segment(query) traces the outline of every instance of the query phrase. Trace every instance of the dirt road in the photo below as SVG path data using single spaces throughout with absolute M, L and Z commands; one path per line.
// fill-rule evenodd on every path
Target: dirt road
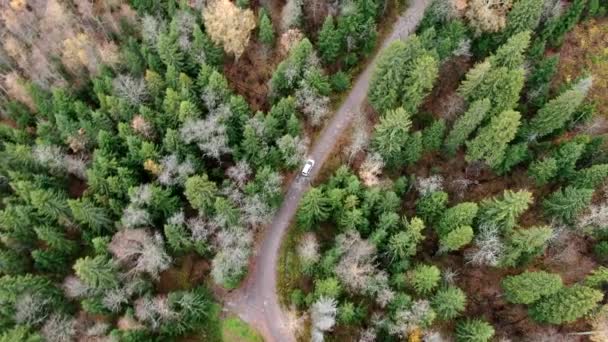
M 261 332 L 267 342 L 287 342 L 296 341 L 289 327 L 289 322 L 278 301 L 276 286 L 277 279 L 276 268 L 281 241 L 295 214 L 300 200 L 332 151 L 335 144 L 344 131 L 350 124 L 354 115 L 361 113 L 360 109 L 367 95 L 372 71 L 377 60 L 378 53 L 357 79 L 348 96 L 325 128 L 309 153 L 310 157 L 315 160 L 316 164 L 308 180 L 298 176 L 291 184 L 284 198 L 282 205 L 272 223 L 266 230 L 260 244 L 256 249 L 255 262 L 242 286 L 228 295 L 225 301 L 226 309 L 236 314 Z M 395 24 L 389 36 L 383 43 L 380 51 L 384 50 L 393 41 L 405 38 L 414 31 L 430 1 L 431 0 L 409 0 L 409 7 Z

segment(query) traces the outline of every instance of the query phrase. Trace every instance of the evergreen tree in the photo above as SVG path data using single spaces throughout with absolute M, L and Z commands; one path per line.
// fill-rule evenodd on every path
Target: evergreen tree
M 557 190 L 547 197 L 543 202 L 544 213 L 548 216 L 560 220 L 566 223 L 572 223 L 582 211 L 590 205 L 594 191 L 591 189 L 583 189 L 572 186 L 567 186 L 566 188 Z
M 583 80 L 547 103 L 544 107 L 540 109 L 530 122 L 523 130 L 522 134 L 530 137 L 539 138 L 546 136 L 563 127 L 572 117 L 576 110 L 584 100 L 591 85 L 591 77 Z
M 27 269 L 28 260 L 24 257 L 11 249 L 6 249 L 2 248 L 4 249 L 0 249 L 0 274 L 5 275 L 12 275 L 24 273 Z
M 518 217 L 524 213 L 533 202 L 532 193 L 526 190 L 514 191 L 508 190 L 504 190 L 501 198 L 495 197 L 483 200 L 480 204 L 479 207 L 478 219 L 481 225 L 495 226 L 503 231 L 506 231 L 516 226 Z
M 338 280 L 333 277 L 329 278 L 321 279 L 316 279 L 314 282 L 314 298 L 317 299 L 322 297 L 338 299 L 342 292 L 342 288 Z
M 545 184 L 557 175 L 558 169 L 557 160 L 556 162 L 555 158 L 550 157 L 548 158 L 544 158 L 541 160 L 537 160 L 531 163 L 528 169 L 529 176 L 533 178 L 535 182 L 539 187 Z
M 501 256 L 500 265 L 506 267 L 514 267 L 529 262 L 543 253 L 547 244 L 553 233 L 551 228 L 545 226 L 514 230 L 508 237 L 507 237 L 504 250 Z
M 433 265 L 426 265 L 422 264 L 417 266 L 414 270 L 410 271 L 409 276 L 409 281 L 412 287 L 418 294 L 423 295 L 428 295 L 438 286 L 441 276 L 439 268 Z
M 97 288 L 111 288 L 118 285 L 118 281 L 117 272 L 114 265 L 103 255 L 99 255 L 94 257 L 89 257 L 89 256 L 76 260 L 73 267 L 76 274 L 83 282 L 92 287 Z
M 425 238 L 421 231 L 425 228 L 424 224 L 421 219 L 414 217 L 406 226 L 405 230 L 395 234 L 390 238 L 387 246 L 389 253 L 394 260 L 405 260 L 407 258 L 415 255 L 418 244 Z
M 259 12 L 259 41 L 271 47 L 274 43 L 275 37 L 273 26 L 267 10 L 263 7 Z
M 574 175 L 572 185 L 578 188 L 595 189 L 605 181 L 608 176 L 608 164 L 597 164 L 579 171 Z
M 430 152 L 440 149 L 444 136 L 446 127 L 444 119 L 440 119 L 434 121 L 431 125 L 425 128 L 422 132 L 422 143 L 424 152 Z
M 66 196 L 56 191 L 39 189 L 38 190 L 32 191 L 30 195 L 32 204 L 45 218 L 56 221 L 61 218 L 64 219 L 68 217 L 70 209 L 68 205 Z
M 375 109 L 381 113 L 401 106 L 412 112 L 416 112 L 421 101 L 431 89 L 438 74 L 438 62 L 432 53 L 425 49 L 420 38 L 414 35 L 409 37 L 405 42 L 398 41 L 391 44 L 381 55 L 373 72 L 368 95 L 370 102 Z
M 502 33 L 504 37 L 509 37 L 515 34 L 526 31 L 534 31 L 538 25 L 543 11 L 544 0 L 520 0 L 514 4 L 507 17 L 507 23 L 505 28 Z
M 324 221 L 328 219 L 330 214 L 330 204 L 327 198 L 321 189 L 317 188 L 312 188 L 303 197 L 297 213 L 297 221 L 300 226 L 307 229 L 311 228 L 316 224 Z
M 497 66 L 504 67 L 511 69 L 517 68 L 522 66 L 525 59 L 525 52 L 530 43 L 531 37 L 531 31 L 524 31 L 513 35 L 508 39 L 506 43 L 502 45 L 496 50 L 495 54 L 489 57 L 490 62 L 492 66 L 497 67 Z
M 202 176 L 193 176 L 188 178 L 185 183 L 184 195 L 185 195 L 192 207 L 202 212 L 207 212 L 212 208 L 217 192 L 217 187 L 215 183 L 209 180 L 207 175 L 203 174 Z
M 448 286 L 448 287 L 438 290 L 431 300 L 431 304 L 434 310 L 440 319 L 448 321 L 458 317 L 465 310 L 467 298 L 465 293 L 460 288 L 453 286 Z
M 387 111 L 375 128 L 373 136 L 373 144 L 374 148 L 383 158 L 386 164 L 393 167 L 399 165 L 403 162 L 404 156 L 407 151 L 404 150 L 406 143 L 409 139 L 409 130 L 411 126 L 410 114 L 402 108 L 397 109 Z
M 527 271 L 518 275 L 508 276 L 503 279 L 501 284 L 507 301 L 516 304 L 531 304 L 539 300 L 543 297 L 552 295 L 559 291 L 563 286 L 561 278 L 558 274 L 547 273 L 543 271 L 531 272 Z
M 341 42 L 342 40 L 341 32 L 336 29 L 333 18 L 331 15 L 326 17 L 322 27 L 318 34 L 318 40 L 317 44 L 320 56 L 323 61 L 328 64 L 334 63 L 340 55 L 342 46 Z
M 582 285 L 574 285 L 571 287 L 565 287 L 552 295 L 537 301 L 530 307 L 529 312 L 530 316 L 535 320 L 542 323 L 559 324 L 568 323 L 572 322 L 585 315 L 598 305 L 603 298 L 602 292 Z
M 416 214 L 420 216 L 428 225 L 433 225 L 441 216 L 447 207 L 448 199 L 448 193 L 441 191 L 434 191 L 426 194 L 417 200 L 416 205 Z
M 471 226 L 461 226 L 454 229 L 448 233 L 440 237 L 440 251 L 445 251 L 447 252 L 451 251 L 455 251 L 465 246 L 471 242 L 474 236 L 473 230 Z
M 508 110 L 492 118 L 487 126 L 481 128 L 478 134 L 474 139 L 467 142 L 467 150 L 466 161 L 484 161 L 490 166 L 494 168 L 500 165 L 504 159 L 508 144 L 515 138 L 520 122 L 521 115 L 517 111 Z
M 454 154 L 456 151 L 468 138 L 477 128 L 486 116 L 492 103 L 485 97 L 484 99 L 478 100 L 472 103 L 467 111 L 461 116 L 457 118 L 452 128 L 445 141 L 445 148 L 448 153 Z
M 457 342 L 487 342 L 491 340 L 495 332 L 493 327 L 488 323 L 482 320 L 478 319 L 468 319 L 460 321 L 456 324 L 455 335 Z
M 71 210 L 73 216 L 76 221 L 87 226 L 94 231 L 92 233 L 98 233 L 111 230 L 112 226 L 112 221 L 106 210 L 94 204 L 89 199 L 79 199 L 75 200 L 68 200 L 68 204 Z
M 459 227 L 464 226 L 471 226 L 478 212 L 478 205 L 473 202 L 463 202 L 446 210 L 436 226 L 439 236 L 446 236 L 450 232 Z

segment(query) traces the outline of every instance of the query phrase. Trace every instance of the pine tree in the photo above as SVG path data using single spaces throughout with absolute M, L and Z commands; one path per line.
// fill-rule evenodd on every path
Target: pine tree
M 448 286 L 448 287 L 438 290 L 431 300 L 431 305 L 440 319 L 448 321 L 458 317 L 465 310 L 467 298 L 465 293 L 460 288 L 453 286 Z
M 297 213 L 297 221 L 300 226 L 307 229 L 311 228 L 316 224 L 324 221 L 328 219 L 330 214 L 330 207 L 328 199 L 320 188 L 312 188 L 303 197 Z
M 457 342 L 487 342 L 491 340 L 495 332 L 493 327 L 488 323 L 482 320 L 478 319 L 468 319 L 460 321 L 456 324 L 455 335 Z
M 557 190 L 547 197 L 543 202 L 544 213 L 548 216 L 560 220 L 566 223 L 572 223 L 582 211 L 590 205 L 594 191 L 591 189 L 583 189 L 572 186 L 567 186 L 566 188 Z
M 393 260 L 404 260 L 416 254 L 416 250 L 419 243 L 425 238 L 422 232 L 425 226 L 423 222 L 418 218 L 413 218 L 410 223 L 406 224 L 406 229 L 393 235 L 389 240 L 387 248 Z M 386 229 L 384 230 L 388 231 L 390 230 Z
M 373 136 L 373 145 L 375 150 L 380 154 L 387 165 L 392 166 L 400 165 L 403 160 L 405 152 L 404 147 L 409 138 L 409 130 L 411 126 L 410 114 L 402 108 L 397 109 L 387 111 L 375 128 Z
M 441 191 L 434 191 L 423 196 L 417 200 L 416 205 L 416 214 L 422 218 L 428 225 L 433 225 L 441 216 L 447 207 L 448 199 L 448 193 Z
M 412 287 L 418 294 L 423 295 L 428 295 L 438 286 L 441 275 L 440 269 L 433 265 L 428 265 L 420 264 L 413 270 L 409 272 L 409 281 Z
M 507 190 L 503 191 L 502 198 L 494 197 L 490 199 L 486 199 L 481 202 L 479 208 L 478 219 L 481 225 L 495 226 L 503 231 L 506 231 L 516 226 L 518 217 L 524 213 L 533 202 L 532 194 L 526 190 L 515 191 Z
M 339 281 L 333 277 L 322 279 L 316 279 L 314 282 L 314 298 L 317 299 L 323 297 L 328 298 L 332 298 L 337 299 L 343 291 Z
M 76 200 L 68 200 L 68 204 L 71 210 L 73 216 L 76 221 L 89 227 L 95 233 L 112 230 L 112 221 L 106 210 L 94 204 L 89 199 L 78 199 Z
M 509 143 L 515 138 L 520 122 L 521 115 L 517 111 L 508 110 L 492 118 L 487 126 L 481 128 L 478 134 L 474 139 L 467 142 L 467 150 L 466 161 L 484 161 L 490 166 L 494 168 L 500 165 L 504 158 L 505 152 Z
M 581 81 L 568 90 L 551 100 L 541 108 L 524 129 L 523 134 L 537 139 L 548 135 L 561 128 L 571 119 L 576 110 L 581 104 L 585 98 L 591 86 L 591 78 L 586 78 Z
M 439 236 L 446 236 L 450 232 L 459 227 L 464 226 L 471 226 L 478 212 L 478 205 L 473 202 L 463 202 L 446 210 L 436 226 Z
M 541 160 L 537 160 L 531 163 L 528 169 L 528 174 L 535 182 L 539 187 L 547 183 L 557 175 L 558 169 L 557 160 L 556 162 L 555 158 L 550 157 L 548 158 L 544 158 Z
M 440 119 L 434 121 L 431 125 L 425 128 L 422 132 L 422 143 L 424 152 L 432 152 L 440 148 L 444 137 L 446 127 L 444 119 Z
M 106 288 L 104 289 L 115 287 L 118 283 L 117 272 L 114 265 L 103 255 L 92 257 L 88 256 L 77 260 L 74 264 L 73 268 L 77 276 L 88 285 L 95 288 Z
M 552 295 L 559 291 L 563 286 L 561 277 L 557 274 L 548 273 L 543 271 L 531 272 L 527 271 L 518 275 L 508 276 L 503 279 L 501 284 L 507 301 L 516 304 L 531 304 L 539 300 L 543 297 Z
M 572 185 L 578 188 L 594 189 L 604 182 L 608 176 L 608 164 L 597 164 L 579 171 L 574 175 Z
M 481 123 L 490 109 L 491 103 L 486 97 L 485 99 L 478 100 L 472 103 L 467 111 L 461 116 L 457 118 L 452 128 L 445 141 L 445 148 L 448 153 L 454 154 L 458 148 L 462 145 Z
M 525 52 L 530 43 L 531 37 L 531 31 L 524 31 L 513 35 L 508 39 L 506 43 L 502 45 L 496 50 L 495 54 L 489 57 L 490 62 L 493 67 L 505 67 L 508 69 L 514 69 L 522 66 L 525 59 Z
M 0 251 L 0 274 L 5 275 L 12 275 L 24 273 L 27 269 L 28 259 L 16 252 L 11 249 L 2 248 Z
M 504 37 L 509 37 L 515 34 L 525 31 L 534 31 L 538 25 L 543 11 L 544 0 L 520 0 L 514 4 L 507 17 L 507 23 L 505 28 L 502 33 Z
M 474 236 L 473 230 L 471 226 L 461 226 L 454 229 L 448 233 L 440 237 L 440 251 L 455 251 L 465 246 L 471 242 Z
M 61 218 L 66 219 L 69 214 L 69 207 L 67 203 L 67 198 L 65 195 L 55 191 L 39 189 L 31 192 L 30 196 L 32 205 L 45 217 L 48 219 L 57 221 Z
M 401 105 L 405 110 L 411 113 L 417 112 L 419 107 L 424 99 L 430 92 L 438 76 L 439 70 L 439 63 L 434 55 L 428 53 L 419 57 L 412 62 L 410 74 L 403 81 Z
M 318 45 L 319 54 L 321 58 L 325 63 L 330 64 L 335 62 L 339 56 L 341 52 L 341 43 L 342 39 L 340 31 L 336 29 L 333 18 L 332 16 L 327 16 L 325 20 L 321 29 L 318 34 L 318 40 L 317 47 Z
M 214 203 L 217 191 L 217 187 L 215 183 L 209 180 L 207 175 L 203 174 L 202 176 L 194 176 L 190 177 L 186 180 L 184 194 L 188 200 L 192 207 L 202 212 L 206 212 L 212 208 Z
M 529 312 L 530 316 L 535 320 L 542 323 L 559 324 L 568 323 L 572 322 L 585 315 L 598 305 L 603 298 L 603 293 L 597 290 L 584 286 L 576 284 L 571 287 L 565 287 L 554 294 L 536 302 L 530 307 Z
M 274 43 L 275 37 L 273 26 L 267 10 L 263 7 L 259 12 L 259 41 L 271 47 Z
M 504 267 L 514 267 L 529 262 L 543 253 L 547 244 L 553 233 L 551 228 L 545 226 L 514 230 L 508 237 L 507 237 L 504 250 L 501 256 L 500 265 Z

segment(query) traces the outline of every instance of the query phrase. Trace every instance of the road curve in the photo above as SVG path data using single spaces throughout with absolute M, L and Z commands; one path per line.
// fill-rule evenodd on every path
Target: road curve
M 267 342 L 291 342 L 296 340 L 288 326 L 288 321 L 279 303 L 277 293 L 277 267 L 282 239 L 286 232 L 296 212 L 300 201 L 303 195 L 309 187 L 309 181 L 314 180 L 318 172 L 333 151 L 334 145 L 350 124 L 354 115 L 361 113 L 361 107 L 367 95 L 372 72 L 379 55 L 391 42 L 405 38 L 413 32 L 420 21 L 430 0 L 410 0 L 408 9 L 399 17 L 387 39 L 383 43 L 377 54 L 358 77 L 349 94 L 331 120 L 326 126 L 309 153 L 310 158 L 315 160 L 316 164 L 308 180 L 298 177 L 293 180 L 284 198 L 282 205 L 270 226 L 265 231 L 260 244 L 256 249 L 255 259 L 247 277 L 239 288 L 230 293 L 225 299 L 225 308 L 234 313 L 260 331 Z

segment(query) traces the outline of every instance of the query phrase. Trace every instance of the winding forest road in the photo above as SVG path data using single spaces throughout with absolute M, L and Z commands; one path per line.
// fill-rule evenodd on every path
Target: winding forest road
M 295 338 L 290 328 L 289 320 L 281 308 L 277 294 L 277 267 L 282 239 L 296 213 L 300 200 L 334 149 L 335 145 L 352 121 L 354 115 L 361 113 L 361 108 L 366 98 L 373 68 L 380 54 L 391 42 L 405 38 L 413 32 L 420 21 L 430 0 L 410 0 L 408 9 L 399 17 L 387 39 L 383 43 L 376 55 L 357 79 L 349 94 L 317 140 L 308 156 L 316 161 L 315 165 L 309 178 L 296 177 L 291 184 L 284 198 L 282 205 L 270 226 L 265 229 L 264 235 L 255 253 L 255 259 L 246 278 L 240 288 L 233 291 L 226 296 L 224 303 L 227 310 L 236 314 L 242 319 L 250 324 L 261 333 L 267 342 L 293 342 Z

